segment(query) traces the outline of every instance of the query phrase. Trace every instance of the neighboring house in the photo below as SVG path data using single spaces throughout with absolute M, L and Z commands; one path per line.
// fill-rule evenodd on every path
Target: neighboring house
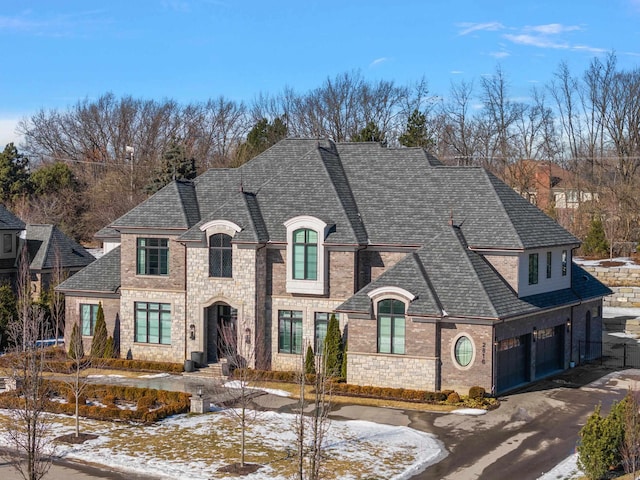
M 568 209 L 572 210 L 576 209 L 583 203 L 598 199 L 598 196 L 583 179 L 555 164 L 547 161 L 522 160 L 510 166 L 507 173 L 507 181 L 525 198 L 542 210 L 547 211 L 552 207 L 560 211 Z
M 4 282 L 14 285 L 18 270 L 18 262 L 22 248 L 26 243 L 31 283 L 32 295 L 36 298 L 49 288 L 55 270 L 59 268 L 63 278 L 72 275 L 85 267 L 95 260 L 83 247 L 61 232 L 57 227 L 47 224 L 26 224 L 2 205 L 0 205 L 0 282 Z
M 233 331 L 236 345 L 242 342 L 258 346 L 257 367 L 278 370 L 300 369 L 306 344 L 321 346 L 329 316 L 335 312 L 348 339 L 347 381 L 355 384 L 435 390 L 480 386 L 499 393 L 581 362 L 580 341 L 601 341 L 602 297 L 610 291 L 572 261 L 572 252 L 581 242 L 491 174 L 478 167 L 447 167 L 420 148 L 387 149 L 376 143 L 334 143 L 330 141 L 285 139 L 238 169 L 211 169 L 192 181 L 175 181 L 112 223 L 106 236 L 119 232 L 120 245 L 58 287 L 67 297 L 67 336 L 78 321 L 89 342 L 98 302 L 103 302 L 109 332 L 120 336 L 120 354 L 131 358 L 180 362 L 201 351 L 206 363 L 216 363 L 224 354 L 218 333 Z

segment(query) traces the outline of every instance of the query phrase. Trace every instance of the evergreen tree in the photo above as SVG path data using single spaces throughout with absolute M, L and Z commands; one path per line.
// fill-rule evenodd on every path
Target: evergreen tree
M 106 343 L 103 358 L 109 359 L 115 357 L 115 349 L 114 338 L 111 336 L 109 336 Z
M 414 109 L 407 121 L 406 129 L 399 138 L 399 143 L 404 146 L 409 147 L 422 147 L 424 148 L 433 146 L 435 143 L 428 133 L 427 126 L 426 116 L 417 109 Z
M 602 417 L 599 404 L 580 432 L 580 444 L 577 448 L 578 452 L 578 467 L 584 471 L 590 479 L 601 479 L 611 468 L 619 465 L 621 461 L 620 451 L 624 440 L 624 412 L 625 406 L 624 401 L 613 405 L 610 414 L 606 417 Z
M 271 123 L 265 118 L 260 119 L 249 132 L 245 142 L 239 146 L 236 155 L 234 166 L 238 166 L 263 152 L 287 136 L 288 132 L 288 127 L 282 117 L 276 117 Z
M 28 158 L 21 154 L 19 154 L 17 149 L 13 143 L 8 143 L 0 156 L 0 195 L 5 202 L 11 201 L 17 197 L 29 193 L 29 162 Z
M 346 380 L 347 378 L 347 349 L 348 345 L 345 341 L 344 345 L 342 361 L 340 377 Z
M 354 135 L 351 139 L 352 142 L 376 142 L 385 143 L 385 135 L 373 121 L 368 121 L 364 128 Z
M 342 370 L 343 350 L 342 340 L 338 321 L 334 313 L 332 314 L 327 328 L 327 333 L 325 339 L 323 353 L 325 355 L 326 369 L 327 375 L 332 376 L 339 376 Z
M 599 216 L 595 216 L 591 222 L 589 231 L 582 246 L 582 249 L 585 255 L 594 256 L 606 256 L 609 252 L 609 244 L 606 237 L 602 221 Z
M 68 353 L 69 357 L 75 360 L 78 360 L 84 357 L 84 349 L 78 323 L 75 323 L 72 330 L 69 347 Z
M 91 357 L 96 358 L 103 358 L 105 352 L 107 341 L 107 336 L 108 336 L 102 303 L 99 303 L 98 308 L 91 347 Z
M 160 168 L 155 178 L 145 188 L 146 192 L 151 194 L 156 192 L 174 180 L 191 180 L 197 176 L 195 160 L 193 157 L 188 158 L 184 144 L 179 139 L 174 139 L 164 153 L 162 159 Z
M 316 374 L 315 361 L 315 356 L 313 351 L 311 345 L 308 345 L 306 353 L 305 362 L 305 374 L 309 375 L 310 374 Z
M 4 350 L 8 345 L 8 336 L 7 327 L 10 322 L 17 317 L 17 300 L 12 288 L 9 284 L 3 284 L 0 288 L 0 351 Z

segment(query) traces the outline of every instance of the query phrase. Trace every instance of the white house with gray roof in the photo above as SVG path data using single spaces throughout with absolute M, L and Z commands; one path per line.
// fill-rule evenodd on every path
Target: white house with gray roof
M 119 234 L 119 246 L 58 287 L 67 295 L 67 333 L 75 321 L 82 322 L 88 343 L 98 301 L 103 303 L 108 326 L 119 336 L 122 357 L 182 362 L 198 351 L 203 363 L 216 364 L 224 355 L 218 332 L 232 332 L 237 342 L 248 342 L 259 347 L 258 367 L 279 370 L 299 369 L 306 344 L 320 348 L 330 314 L 337 314 L 348 341 L 347 381 L 355 384 L 435 390 L 466 389 L 474 384 L 498 393 L 566 368 L 588 355 L 584 342 L 600 342 L 602 298 L 609 290 L 572 261 L 572 252 L 581 242 L 491 174 L 477 167 L 447 167 L 420 148 L 387 148 L 375 143 L 336 143 L 326 140 L 286 139 L 237 169 L 211 169 L 192 181 L 175 181 L 108 226 L 109 241 Z

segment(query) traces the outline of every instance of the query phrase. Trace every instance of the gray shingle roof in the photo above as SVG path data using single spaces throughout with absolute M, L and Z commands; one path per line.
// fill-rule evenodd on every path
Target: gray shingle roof
M 61 267 L 66 268 L 81 268 L 93 262 L 96 259 L 80 245 L 64 234 L 56 227 L 52 225 L 27 224 L 26 229 L 26 235 L 27 245 L 30 261 L 30 268 L 34 270 L 53 269 L 56 263 L 56 257 L 59 257 Z
M 25 228 L 25 223 L 11 212 L 3 205 L 0 204 L 0 230 L 21 230 Z
M 507 319 L 512 316 L 536 312 L 540 309 L 571 304 L 583 300 L 600 297 L 610 293 L 609 289 L 588 274 L 578 265 L 573 265 L 573 288 L 519 298 L 517 294 L 482 256 L 469 249 L 460 228 L 442 229 L 423 247 L 402 260 L 338 307 L 337 311 L 371 314 L 372 303 L 367 293 L 381 286 L 403 288 L 416 296 L 409 306 L 406 314 L 416 316 L 441 316 L 484 319 Z
M 77 292 L 106 293 L 111 294 L 117 292 L 120 286 L 121 272 L 120 259 L 121 261 L 120 247 L 116 247 L 92 263 L 57 286 L 56 290 L 65 293 Z
M 202 234 L 197 227 L 215 217 L 232 221 L 243 228 L 235 241 L 252 242 L 286 242 L 284 221 L 299 215 L 315 216 L 336 227 L 326 240 L 328 244 L 423 245 L 452 218 L 460 226 L 467 242 L 473 247 L 515 249 L 541 248 L 553 245 L 578 245 L 579 241 L 542 212 L 485 170 L 473 167 L 445 167 L 421 148 L 386 148 L 376 143 L 353 143 L 335 144 L 326 140 L 286 139 L 237 169 L 211 169 L 191 182 L 174 182 L 114 222 L 111 227 L 184 229 L 183 241 L 202 241 Z

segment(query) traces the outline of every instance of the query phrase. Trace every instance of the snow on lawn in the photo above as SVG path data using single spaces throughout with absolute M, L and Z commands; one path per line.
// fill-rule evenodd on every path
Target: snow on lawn
M 578 468 L 577 464 L 578 454 L 573 454 L 566 459 L 551 470 L 537 479 L 540 480 L 574 480 L 584 478 L 584 474 Z
M 288 392 L 283 390 L 266 388 L 256 387 L 250 387 L 245 384 L 245 389 L 251 389 L 261 391 L 278 396 L 283 397 L 289 397 L 292 395 Z M 242 388 L 242 382 L 238 380 L 230 381 L 224 383 L 224 387 L 234 389 L 238 389 Z
M 593 260 L 588 260 L 578 257 L 574 257 L 573 260 L 576 264 L 583 266 L 588 266 L 597 267 L 601 265 L 601 262 L 614 262 L 621 263 L 620 267 L 629 268 L 640 268 L 640 266 L 634 260 L 629 257 L 618 257 L 610 259 L 608 258 Z
M 487 410 L 482 409 L 466 408 L 460 408 L 462 409 L 457 409 L 450 412 L 450 413 L 454 414 L 463 415 L 469 415 L 474 416 L 483 415 L 487 413 Z
M 218 468 L 238 461 L 240 433 L 237 420 L 229 413 L 220 412 L 202 415 L 178 414 L 150 426 L 82 420 L 81 432 L 97 434 L 99 438 L 77 445 L 57 444 L 56 455 L 64 458 L 108 466 L 127 472 L 150 475 L 162 478 L 199 480 L 233 478 L 231 474 L 217 473 Z M 440 442 L 431 435 L 406 427 L 382 425 L 364 421 L 331 421 L 325 440 L 325 471 L 322 477 L 340 479 L 379 478 L 401 480 L 407 479 L 445 457 L 447 453 Z M 248 422 L 247 435 L 246 461 L 263 465 L 258 471 L 244 477 L 248 480 L 293 478 L 296 469 L 295 450 L 295 415 L 272 412 L 261 412 Z M 52 415 L 52 437 L 74 432 L 74 422 L 71 416 Z M 8 446 L 10 442 L 6 431 L 0 430 L 0 446 Z M 11 412 L 0 409 L 0 416 L 7 417 Z

